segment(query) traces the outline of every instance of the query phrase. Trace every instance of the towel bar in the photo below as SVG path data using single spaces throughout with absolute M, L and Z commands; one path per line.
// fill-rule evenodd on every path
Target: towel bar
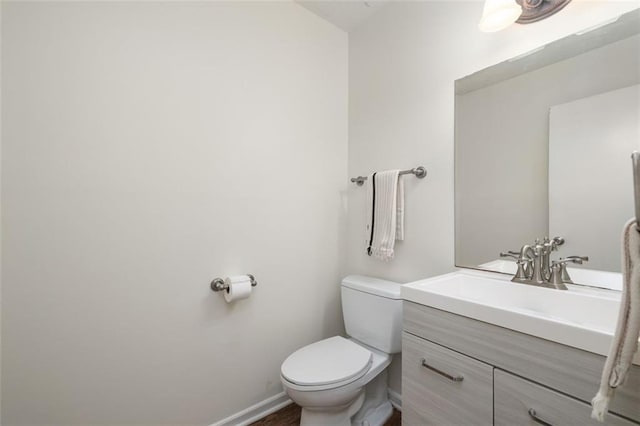
M 426 177 L 427 173 L 426 167 L 420 166 L 412 169 L 403 170 L 398 173 L 401 175 L 414 174 L 418 178 L 422 178 Z M 367 179 L 367 176 L 357 176 L 359 177 L 349 179 L 350 181 L 355 183 L 359 186 L 362 186 Z

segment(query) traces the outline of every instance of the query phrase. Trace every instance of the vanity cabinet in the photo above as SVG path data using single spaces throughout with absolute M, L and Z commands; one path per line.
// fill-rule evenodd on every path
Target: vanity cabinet
M 534 425 L 538 424 L 565 425 L 603 425 L 590 418 L 591 410 L 590 401 L 598 389 L 605 357 L 596 354 L 419 304 L 404 301 L 402 370 L 403 426 L 430 425 Z M 617 390 L 605 422 L 608 425 L 640 425 L 640 367 L 633 365 L 624 387 Z M 450 378 L 463 377 L 461 381 Z
M 403 339 L 403 423 L 410 425 L 443 425 L 447 424 L 470 425 L 491 425 L 493 414 L 493 367 L 405 332 Z

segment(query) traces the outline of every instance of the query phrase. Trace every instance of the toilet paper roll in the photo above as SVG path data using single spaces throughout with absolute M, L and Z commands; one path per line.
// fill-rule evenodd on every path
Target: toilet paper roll
M 229 303 L 238 300 L 244 299 L 249 297 L 252 291 L 251 280 L 247 275 L 242 275 L 238 276 L 234 276 L 225 278 L 225 283 L 228 287 L 224 294 L 224 299 Z

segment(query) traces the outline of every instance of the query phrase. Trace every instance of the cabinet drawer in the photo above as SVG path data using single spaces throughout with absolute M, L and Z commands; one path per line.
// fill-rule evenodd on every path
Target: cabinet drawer
M 403 333 L 402 366 L 403 426 L 432 425 L 493 425 L 493 367 L 405 332 Z
M 602 426 L 603 424 L 591 418 L 591 406 L 585 403 L 543 387 L 500 370 L 496 369 L 494 375 L 495 397 L 495 425 L 511 426 L 516 425 L 525 425 L 538 426 L 541 424 L 556 425 Z M 609 413 L 606 418 L 605 424 L 610 425 L 637 425 L 637 424 Z M 529 410 L 535 410 L 531 414 Z M 538 421 L 533 417 L 537 417 Z

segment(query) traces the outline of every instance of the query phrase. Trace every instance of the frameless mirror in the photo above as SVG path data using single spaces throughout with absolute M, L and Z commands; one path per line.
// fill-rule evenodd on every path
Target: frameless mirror
M 616 20 L 575 34 L 455 81 L 455 200 L 456 266 L 515 273 L 515 262 L 500 258 L 500 252 L 515 251 L 539 238 L 561 236 L 566 241 L 552 257 L 589 256 L 589 263 L 571 266 L 573 282 L 582 284 L 621 289 L 620 268 L 620 237 L 623 224 L 634 214 L 632 173 L 630 155 L 633 150 L 640 150 L 640 9 L 623 15 Z

